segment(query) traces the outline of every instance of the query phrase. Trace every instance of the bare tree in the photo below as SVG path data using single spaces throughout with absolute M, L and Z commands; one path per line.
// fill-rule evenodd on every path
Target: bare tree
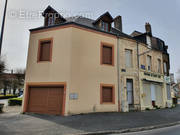
M 13 93 L 15 93 L 15 89 L 19 88 L 18 89 L 19 91 L 24 87 L 25 75 L 25 69 L 17 69 L 15 72 L 16 77 L 16 81 L 15 79 L 14 82 Z
M 6 95 L 7 87 L 8 89 L 7 83 L 8 85 L 8 80 L 4 79 L 3 74 L 6 70 L 6 66 L 5 61 L 1 56 L 0 58 L 0 89 L 4 89 L 4 95 Z
M 177 82 L 180 82 L 180 68 L 177 72 Z

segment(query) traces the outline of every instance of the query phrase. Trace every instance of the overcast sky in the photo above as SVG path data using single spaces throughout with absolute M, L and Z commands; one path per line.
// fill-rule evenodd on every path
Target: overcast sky
M 123 31 L 128 34 L 129 34 L 135 30 L 145 32 L 144 24 L 149 21 L 152 26 L 153 35 L 158 37 L 165 41 L 165 43 L 169 46 L 168 50 L 170 54 L 171 66 L 171 72 L 176 73 L 180 66 L 180 28 L 180 0 L 110 0 L 93 0 L 89 1 L 81 0 L 8 0 L 7 18 L 6 21 L 2 52 L 8 63 L 8 68 L 11 69 L 21 68 L 25 68 L 26 64 L 28 46 L 29 38 L 29 29 L 37 27 L 43 25 L 43 18 L 38 16 L 40 11 L 43 11 L 49 4 L 53 7 L 58 11 L 65 16 L 70 16 L 81 15 L 95 19 L 108 10 L 114 18 L 118 15 L 121 15 L 123 19 Z M 1 26 L 3 11 L 5 0 L 1 0 L 0 7 L 0 26 Z M 34 16 L 30 17 L 30 14 Z M 23 14 L 26 13 L 26 16 Z

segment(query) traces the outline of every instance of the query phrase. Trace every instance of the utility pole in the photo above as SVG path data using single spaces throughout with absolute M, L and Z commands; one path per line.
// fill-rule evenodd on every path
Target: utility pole
M 1 57 L 2 44 L 4 31 L 5 22 L 6 16 L 7 2 L 9 0 L 6 0 L 5 3 L 4 13 L 3 17 L 1 30 L 0 41 L 0 55 Z

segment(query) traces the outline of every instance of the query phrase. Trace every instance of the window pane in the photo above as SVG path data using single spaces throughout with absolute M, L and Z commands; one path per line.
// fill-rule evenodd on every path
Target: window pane
M 131 68 L 132 66 L 132 51 L 130 50 L 125 50 L 125 55 L 126 67 Z
M 113 102 L 113 100 L 112 95 L 113 97 L 112 92 L 112 87 L 103 87 L 102 94 L 102 101 L 105 102 Z
M 161 73 L 161 61 L 162 60 L 158 59 L 158 72 Z
M 112 47 L 107 46 L 103 46 L 103 64 L 108 64 L 112 65 Z
M 164 62 L 164 73 L 167 73 L 167 64 L 168 63 Z
M 102 21 L 101 24 L 101 29 L 105 31 L 108 31 L 109 27 L 108 23 Z
M 40 61 L 50 61 L 50 46 L 51 42 L 49 41 L 47 42 L 41 42 L 40 49 Z
M 147 56 L 147 64 L 148 66 L 147 65 L 149 72 L 151 69 L 151 56 Z
M 151 39 L 148 35 L 146 38 L 148 46 L 151 47 Z

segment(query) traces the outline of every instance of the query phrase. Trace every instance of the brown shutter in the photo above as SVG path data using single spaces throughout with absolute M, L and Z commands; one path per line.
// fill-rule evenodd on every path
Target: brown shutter
M 113 92 L 112 88 L 113 89 L 112 87 L 102 87 L 102 102 L 113 102 L 113 93 L 111 92 Z
M 111 64 L 112 66 L 112 47 L 106 46 L 103 45 L 103 64 Z
M 45 42 L 41 42 L 40 49 L 40 61 L 50 61 L 50 48 L 51 42 L 49 41 Z

